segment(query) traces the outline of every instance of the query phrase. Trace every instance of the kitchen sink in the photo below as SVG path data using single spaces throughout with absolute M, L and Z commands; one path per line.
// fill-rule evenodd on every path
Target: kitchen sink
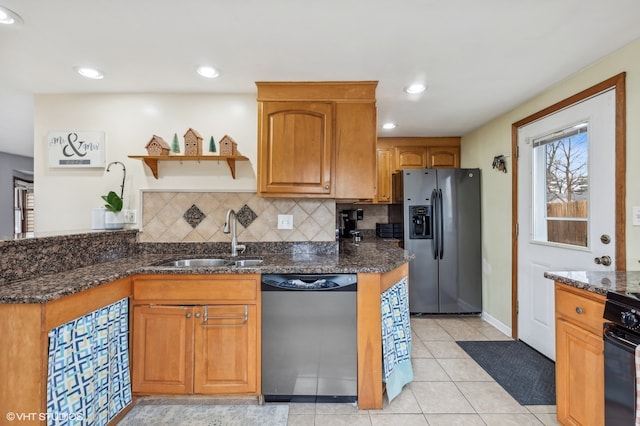
M 231 259 L 213 258 L 199 258 L 195 259 L 182 259 L 171 261 L 162 262 L 157 266 L 176 267 L 184 268 L 195 267 L 248 267 L 260 265 L 264 260 L 259 259 L 239 259 L 235 260 Z
M 248 267 L 260 265 L 263 261 L 264 260 L 258 259 L 242 259 L 234 261 L 235 266 L 238 267 Z
M 200 259 L 183 259 L 172 261 L 164 262 L 159 266 L 180 267 L 206 267 L 227 266 L 231 266 L 231 262 L 226 259 L 221 259 L 215 258 L 211 259 L 205 258 Z

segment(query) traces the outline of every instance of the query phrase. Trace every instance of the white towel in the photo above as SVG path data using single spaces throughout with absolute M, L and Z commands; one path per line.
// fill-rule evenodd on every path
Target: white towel
M 400 393 L 404 385 L 413 381 L 413 371 L 411 361 L 411 331 L 408 298 L 408 281 L 406 277 L 381 294 L 382 334 L 383 358 L 383 380 L 386 384 L 387 396 L 390 402 Z

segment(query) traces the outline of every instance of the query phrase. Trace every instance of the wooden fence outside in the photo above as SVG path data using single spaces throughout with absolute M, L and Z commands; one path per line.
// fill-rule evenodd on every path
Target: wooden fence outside
M 564 202 L 547 203 L 547 218 L 569 218 L 566 220 L 547 220 L 547 237 L 549 242 L 554 242 L 587 247 L 588 221 L 570 220 L 574 218 L 588 218 L 588 203 L 585 199 L 580 201 Z

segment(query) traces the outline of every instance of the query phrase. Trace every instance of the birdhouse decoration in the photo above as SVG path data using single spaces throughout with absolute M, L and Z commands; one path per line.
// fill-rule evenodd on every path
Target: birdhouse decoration
M 196 156 L 202 155 L 202 143 L 203 137 L 195 130 L 190 127 L 184 135 L 184 143 L 185 145 L 184 154 L 188 156 Z
M 169 155 L 170 151 L 170 147 L 168 143 L 161 137 L 156 135 L 154 135 L 145 147 L 147 149 L 148 155 L 157 156 L 161 156 Z
M 229 155 L 233 156 L 238 155 L 237 144 L 230 136 L 226 135 L 220 140 L 220 155 Z

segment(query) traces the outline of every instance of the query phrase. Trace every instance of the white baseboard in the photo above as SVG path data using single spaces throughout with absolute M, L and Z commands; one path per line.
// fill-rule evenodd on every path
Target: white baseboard
M 512 335 L 512 329 L 486 312 L 482 312 L 481 316 L 483 320 L 487 321 L 490 324 L 506 335 L 511 337 Z

